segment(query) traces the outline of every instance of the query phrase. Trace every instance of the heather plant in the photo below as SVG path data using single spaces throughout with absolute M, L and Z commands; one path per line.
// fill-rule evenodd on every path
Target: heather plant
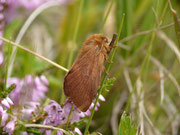
M 39 135 L 43 134 L 48 135 L 86 135 L 90 134 L 117 135 L 176 135 L 180 134 L 180 126 L 179 99 L 180 89 L 179 80 L 180 40 L 180 2 L 176 0 L 103 0 L 99 1 L 95 0 L 1 0 L 0 3 L 0 134 L 19 135 Z M 96 33 L 100 33 L 106 35 L 111 41 L 113 34 L 117 33 L 117 37 L 105 66 L 100 85 L 95 98 L 87 111 L 83 112 L 75 106 L 72 100 L 64 95 L 63 86 L 65 76 L 69 70 L 79 51 L 84 40 L 90 35 Z

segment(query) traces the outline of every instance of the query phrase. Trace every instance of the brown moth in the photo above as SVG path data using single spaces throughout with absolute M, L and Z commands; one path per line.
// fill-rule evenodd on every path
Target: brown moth
M 108 40 L 104 35 L 100 34 L 93 34 L 88 37 L 83 44 L 83 45 L 76 59 L 71 68 L 65 77 L 64 82 L 64 89 L 65 95 L 70 97 L 74 103 L 80 110 L 84 112 L 88 109 L 92 102 L 92 101 L 97 94 L 97 90 L 100 84 L 101 78 L 101 74 L 104 69 L 104 63 L 107 59 L 110 51 L 112 47 L 108 45 Z

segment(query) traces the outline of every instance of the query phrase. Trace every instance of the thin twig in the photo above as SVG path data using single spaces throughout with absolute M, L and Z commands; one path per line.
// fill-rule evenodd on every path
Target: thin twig
M 62 70 L 68 72 L 68 71 L 69 70 L 64 67 L 54 62 L 49 59 L 34 52 L 26 48 L 21 45 L 15 43 L 5 38 L 1 37 L 0 36 L 0 40 L 2 40 L 8 43 L 21 49 L 36 56 L 43 60 L 44 60 L 49 63 Z

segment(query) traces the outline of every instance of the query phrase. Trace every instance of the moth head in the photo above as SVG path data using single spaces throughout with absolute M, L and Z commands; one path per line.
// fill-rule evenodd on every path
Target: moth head
M 102 34 L 94 34 L 92 35 L 91 35 L 87 38 L 86 43 L 88 45 L 97 45 L 101 46 L 107 44 L 107 46 L 109 42 L 108 41 L 107 37 Z

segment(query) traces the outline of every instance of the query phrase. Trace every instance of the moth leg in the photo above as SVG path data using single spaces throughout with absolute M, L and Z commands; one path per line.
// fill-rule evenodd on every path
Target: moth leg
M 104 66 L 104 70 L 108 78 L 110 78 L 110 75 L 108 71 L 107 73 L 107 70 Z
M 114 45 L 115 46 L 109 46 L 110 49 L 118 47 Z
M 109 64 L 113 64 L 114 63 L 108 60 L 105 61 Z

